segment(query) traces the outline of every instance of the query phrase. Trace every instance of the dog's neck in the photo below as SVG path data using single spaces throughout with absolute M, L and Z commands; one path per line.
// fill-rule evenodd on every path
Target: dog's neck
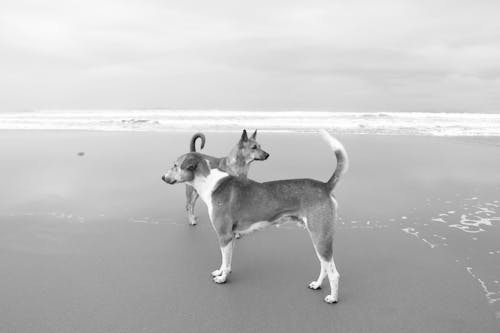
M 223 170 L 234 176 L 238 177 L 242 176 L 246 177 L 248 174 L 250 165 L 250 162 L 246 160 L 245 156 L 242 155 L 239 149 L 234 148 L 227 157 L 223 158 L 220 163 L 219 167 Z
M 212 193 L 216 188 L 220 180 L 230 175 L 226 172 L 222 171 L 217 168 L 208 170 L 210 171 L 208 175 L 202 175 L 200 174 L 195 176 L 195 177 L 189 184 L 193 186 L 199 194 L 203 201 L 207 204 L 211 202 L 211 197 Z

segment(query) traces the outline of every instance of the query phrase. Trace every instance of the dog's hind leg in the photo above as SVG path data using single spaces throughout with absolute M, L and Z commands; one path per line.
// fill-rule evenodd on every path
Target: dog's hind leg
M 330 295 L 327 295 L 324 300 L 328 303 L 334 303 L 338 302 L 338 298 L 339 280 L 340 277 L 335 265 L 334 261 L 332 256 L 329 261 L 325 262 L 328 278 L 330 283 L 331 291 Z
M 339 274 L 336 268 L 333 258 L 333 222 L 319 223 L 321 220 L 326 219 L 331 222 L 332 220 L 329 215 L 324 215 L 319 219 L 306 221 L 306 227 L 310 235 L 315 250 L 321 265 L 320 275 L 317 280 L 310 283 L 309 286 L 312 289 L 318 289 L 326 275 L 329 281 L 331 290 L 329 295 L 326 296 L 324 300 L 328 303 L 336 303 L 338 300 L 339 278 Z
M 186 209 L 188 216 L 188 220 L 190 225 L 196 225 L 198 219 L 195 215 L 194 210 L 195 204 L 199 196 L 198 192 L 191 186 L 190 185 L 186 185 Z
M 322 281 L 327 274 L 331 290 L 330 294 L 325 297 L 325 302 L 330 303 L 337 303 L 338 299 L 339 281 L 340 276 L 337 270 L 334 262 L 333 255 L 328 259 L 323 256 L 317 249 L 316 252 L 320 260 L 321 266 L 321 271 L 320 276 L 317 281 L 314 281 L 308 286 L 312 289 L 317 289 L 316 286 L 320 286 Z
M 331 247 L 332 242 L 327 239 L 323 240 L 327 244 L 314 244 L 315 249 L 321 265 L 321 269 L 320 274 L 317 281 L 314 281 L 309 284 L 309 288 L 314 289 L 318 289 L 326 276 L 328 276 L 331 292 L 330 290 L 330 294 L 325 297 L 325 302 L 330 303 L 336 303 L 338 300 L 339 280 L 340 276 L 335 265 L 332 251 L 325 251 L 324 245 L 328 246 L 329 243 Z

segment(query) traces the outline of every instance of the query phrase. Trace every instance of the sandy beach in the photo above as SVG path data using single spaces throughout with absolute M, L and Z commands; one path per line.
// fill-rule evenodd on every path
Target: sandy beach
M 209 273 L 221 263 L 218 247 L 203 202 L 197 204 L 199 223 L 196 227 L 188 226 L 184 206 L 184 186 L 163 184 L 160 177 L 176 158 L 187 151 L 190 133 L 128 133 L 69 131 L 0 131 L 0 296 L 0 332 L 393 332 L 500 332 L 500 139 L 351 135 L 339 136 L 350 156 L 351 168 L 336 190 L 340 212 L 334 248 L 335 258 L 341 277 L 339 304 L 327 305 L 322 301 L 327 290 L 311 291 L 306 285 L 317 276 L 319 266 L 307 233 L 298 227 L 286 225 L 246 236 L 237 242 L 230 281 L 225 285 L 214 285 Z M 259 181 L 303 177 L 327 180 L 335 165 L 335 157 L 318 135 L 262 132 L 257 139 L 271 155 L 267 161 L 253 163 L 249 177 Z M 208 133 L 205 154 L 224 156 L 239 137 L 237 133 Z

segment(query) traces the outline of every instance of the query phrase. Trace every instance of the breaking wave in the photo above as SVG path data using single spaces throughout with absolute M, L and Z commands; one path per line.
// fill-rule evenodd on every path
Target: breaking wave
M 407 113 L 385 112 L 334 112 L 312 111 L 231 111 L 209 110 L 69 110 L 48 111 L 40 111 L 9 113 L 0 113 L 0 129 L 63 130 L 120 131 L 190 131 L 194 130 L 215 131 L 235 131 L 244 128 L 255 128 L 271 131 L 314 131 L 320 128 L 327 128 L 338 133 L 355 134 L 458 136 L 500 136 L 500 114 L 454 113 L 431 113 L 415 112 Z

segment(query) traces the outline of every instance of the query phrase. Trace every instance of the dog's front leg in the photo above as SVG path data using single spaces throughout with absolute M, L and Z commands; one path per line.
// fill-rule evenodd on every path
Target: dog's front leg
M 197 224 L 197 217 L 195 216 L 194 207 L 195 209 L 195 204 L 199 196 L 198 192 L 190 185 L 186 185 L 186 210 L 188 214 L 189 225 L 193 225 L 193 226 Z
M 219 283 L 225 283 L 231 271 L 231 267 L 232 255 L 234 247 L 235 241 L 232 235 L 231 238 L 226 240 L 222 239 L 219 240 L 221 253 L 222 261 L 220 268 L 212 273 L 213 278 L 214 282 Z

